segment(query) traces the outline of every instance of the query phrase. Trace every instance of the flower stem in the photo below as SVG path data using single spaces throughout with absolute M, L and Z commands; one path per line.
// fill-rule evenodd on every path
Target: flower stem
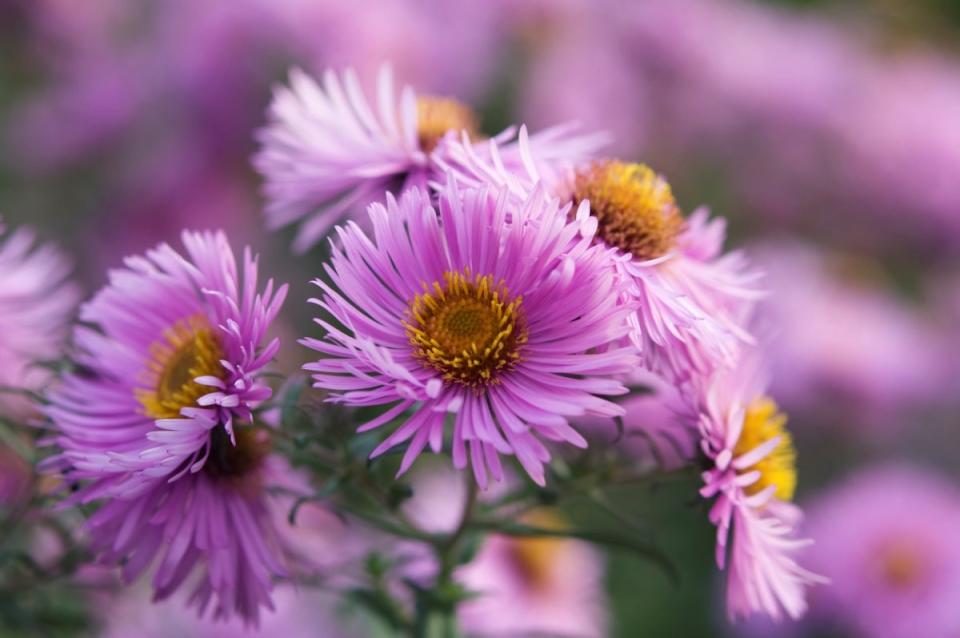
M 472 478 L 467 478 L 467 493 L 460 521 L 451 534 L 440 539 L 434 545 L 438 566 L 438 574 L 432 590 L 423 593 L 418 601 L 416 629 L 414 635 L 418 638 L 458 638 L 462 635 L 459 630 L 457 620 L 457 606 L 462 595 L 453 577 L 455 569 L 459 565 L 463 541 L 467 532 L 470 528 L 477 501 L 478 489 Z

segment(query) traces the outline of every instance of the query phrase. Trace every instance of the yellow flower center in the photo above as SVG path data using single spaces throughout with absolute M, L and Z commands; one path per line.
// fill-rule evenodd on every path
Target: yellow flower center
M 775 402 L 768 397 L 761 397 L 750 404 L 745 415 L 742 431 L 734 450 L 734 455 L 738 457 L 779 436 L 779 442 L 769 454 L 750 467 L 742 469 L 742 473 L 760 471 L 760 479 L 744 489 L 749 494 L 757 494 L 772 485 L 776 487 L 775 496 L 782 501 L 790 501 L 794 495 L 797 481 L 796 464 L 796 454 L 792 439 L 786 428 L 787 416 L 779 412 Z
M 637 259 L 644 260 L 660 257 L 672 249 L 683 226 L 683 219 L 673 197 L 670 186 L 648 166 L 642 164 L 608 161 L 595 164 L 577 174 L 574 179 L 573 188 L 574 209 L 582 200 L 589 200 L 592 214 L 596 217 L 598 224 L 597 234 L 602 241 L 631 254 Z
M 135 390 L 136 397 L 143 407 L 145 414 L 155 419 L 178 418 L 182 408 L 195 406 L 197 399 L 214 390 L 193 381 L 198 376 L 211 376 L 223 378 L 225 371 L 220 363 L 223 353 L 216 336 L 206 319 L 198 315 L 178 322 L 165 331 L 163 337 L 152 345 L 149 352 L 150 358 L 141 380 L 144 386 Z
M 440 141 L 448 131 L 453 130 L 457 131 L 466 130 L 473 138 L 477 133 L 479 128 L 475 114 L 470 107 L 452 98 L 432 96 L 419 96 L 417 100 L 417 129 L 420 148 L 428 153 L 434 150 Z
M 536 591 L 548 590 L 555 577 L 554 570 L 558 554 L 563 551 L 570 541 L 558 537 L 548 536 L 512 537 L 508 550 L 510 562 L 529 589 Z M 548 529 L 561 529 L 564 523 L 556 516 L 544 510 L 536 510 L 523 518 L 522 523 Z
M 520 358 L 520 350 L 527 337 L 521 314 L 521 297 L 510 299 L 509 293 L 503 284 L 494 285 L 492 276 L 472 276 L 468 268 L 463 272 L 444 272 L 442 284 L 436 281 L 413 300 L 409 307 L 410 322 L 404 324 L 416 358 L 441 374 L 446 381 L 478 389 L 490 383 L 496 383 L 498 374 L 512 367 Z

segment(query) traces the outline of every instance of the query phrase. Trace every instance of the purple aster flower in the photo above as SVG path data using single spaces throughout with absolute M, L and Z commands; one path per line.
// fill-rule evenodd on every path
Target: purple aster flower
M 499 454 L 513 454 L 537 483 L 544 484 L 544 464 L 551 458 L 543 440 L 585 446 L 586 442 L 567 420 L 586 413 L 619 414 L 623 410 L 600 395 L 624 394 L 627 388 L 610 377 L 628 372 L 637 362 L 629 348 L 614 345 L 626 335 L 628 306 L 618 304 L 620 282 L 608 265 L 607 251 L 566 221 L 567 211 L 539 190 L 521 204 L 486 190 L 459 190 L 451 183 L 440 195 L 436 211 L 427 192 L 418 188 L 370 207 L 372 240 L 353 221 L 340 229 L 327 272 L 332 282 L 316 281 L 325 294 L 315 302 L 335 320 L 316 320 L 327 332 L 325 339 L 306 339 L 302 342 L 325 357 L 305 367 L 315 373 L 315 386 L 330 391 L 332 401 L 358 406 L 389 405 L 389 410 L 359 429 L 372 430 L 400 417 L 404 421 L 373 451 L 373 457 L 408 442 L 399 472 L 405 472 L 428 443 L 435 453 L 442 448 L 447 414 L 453 414 L 452 455 L 458 469 L 470 464 L 479 484 L 486 486 L 489 474 L 499 481 L 503 475 Z
M 584 141 L 562 137 L 540 146 L 547 150 L 547 155 L 522 131 L 515 145 L 501 148 L 496 139 L 474 148 L 465 136 L 458 140 L 449 136 L 441 145 L 436 162 L 451 172 L 456 182 L 473 186 L 486 184 L 506 189 L 513 197 L 523 198 L 539 184 L 575 205 L 577 222 L 600 243 L 613 249 L 612 267 L 631 284 L 623 296 L 637 309 L 630 319 L 632 339 L 642 353 L 646 367 L 678 384 L 686 384 L 696 375 L 708 375 L 717 368 L 733 366 L 742 347 L 754 340 L 744 327 L 761 292 L 757 287 L 758 273 L 752 272 L 743 253 L 722 253 L 726 223 L 721 219 L 708 220 L 708 210 L 701 208 L 684 220 L 666 181 L 643 164 L 590 160 L 588 153 L 572 154 L 565 163 L 557 163 L 567 149 L 585 148 Z
M 397 98 L 391 68 L 385 65 L 380 70 L 377 85 L 376 111 L 371 107 L 354 72 L 348 69 L 341 77 L 329 69 L 324 76 L 322 86 L 301 70 L 295 68 L 290 75 L 290 86 L 278 88 L 268 111 L 270 123 L 259 135 L 262 147 L 254 162 L 265 178 L 268 224 L 274 228 L 305 219 L 295 243 L 296 250 L 304 251 L 321 239 L 330 227 L 349 212 L 360 210 L 372 201 L 380 200 L 386 190 L 426 185 L 429 168 L 429 154 L 448 130 L 476 130 L 477 122 L 469 108 L 452 99 L 423 96 L 419 97 L 406 85 Z
M 430 179 L 444 181 L 443 172 L 432 161 L 441 141 L 459 131 L 474 135 L 478 132 L 478 119 L 469 107 L 451 98 L 417 94 L 406 85 L 397 96 L 390 66 L 382 66 L 378 78 L 375 109 L 371 107 L 352 69 L 339 76 L 327 70 L 321 85 L 299 69 L 291 71 L 289 87 L 278 88 L 268 112 L 270 123 L 258 135 L 262 145 L 254 164 L 265 177 L 268 224 L 274 228 L 302 221 L 294 248 L 303 252 L 320 240 L 337 221 L 375 201 L 382 201 L 385 191 L 399 192 L 411 187 L 426 187 Z M 566 162 L 596 149 L 606 137 L 596 135 L 568 138 L 568 127 L 554 127 L 534 136 L 533 146 L 543 154 L 543 169 L 553 161 Z M 493 139 L 506 142 L 516 134 L 511 127 Z M 515 151 L 508 162 L 518 166 L 522 159 Z
M 793 555 L 812 541 L 796 538 L 795 528 L 800 518 L 800 510 L 790 503 L 796 486 L 795 452 L 790 434 L 785 428 L 786 418 L 769 397 L 763 395 L 764 384 L 758 366 L 751 355 L 740 369 L 718 372 L 705 386 L 698 422 L 702 449 L 712 466 L 702 474 L 705 486 L 699 491 L 704 498 L 714 499 L 709 518 L 717 528 L 716 560 L 720 569 L 727 569 L 727 611 L 732 620 L 761 612 L 778 621 L 785 615 L 797 619 L 807 610 L 805 587 L 825 580 L 799 565 Z
M 79 297 L 77 288 L 66 280 L 71 267 L 67 259 L 52 245 L 37 245 L 33 231 L 22 228 L 0 240 L 0 344 L 0 384 L 9 388 L 35 391 L 41 389 L 50 378 L 50 370 L 36 364 L 58 358 L 69 331 L 69 325 Z M 33 412 L 34 408 L 25 398 L 8 393 L 0 393 L 0 412 L 9 417 L 20 418 Z
M 807 529 L 819 539 L 808 555 L 811 566 L 823 570 L 831 579 L 831 586 L 819 590 L 813 609 L 815 619 L 842 625 L 846 630 L 865 638 L 907 638 L 915 636 L 950 636 L 960 634 L 960 608 L 956 605 L 960 590 L 960 547 L 956 539 L 956 530 L 960 528 L 960 492 L 955 485 L 930 472 L 901 466 L 884 466 L 864 470 L 811 504 Z
M 203 573 L 191 598 L 202 614 L 213 598 L 215 618 L 239 615 L 256 623 L 260 606 L 269 606 L 273 578 L 285 574 L 266 516 L 263 486 L 267 445 L 265 432 L 243 424 L 252 420 L 252 409 L 271 396 L 271 390 L 258 375 L 278 351 L 279 340 L 266 341 L 266 334 L 286 295 L 286 285 L 275 291 L 272 279 L 257 293 L 257 260 L 246 249 L 240 273 L 232 251 L 223 233 L 183 233 L 186 257 L 164 243 L 144 256 L 127 258 L 126 268 L 110 272 L 110 283 L 81 309 L 83 324 L 75 330 L 77 372 L 68 374 L 51 394 L 47 412 L 57 432 L 55 441 L 62 451 L 47 462 L 47 467 L 59 469 L 76 490 L 67 503 L 101 503 L 88 522 L 91 549 L 106 563 L 123 565 L 123 576 L 129 583 L 156 561 L 153 582 L 156 600 L 171 596 L 198 566 Z

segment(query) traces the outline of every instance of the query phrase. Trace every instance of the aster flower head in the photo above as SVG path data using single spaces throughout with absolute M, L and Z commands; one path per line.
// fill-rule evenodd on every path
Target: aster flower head
M 28 229 L 20 228 L 0 240 L 0 385 L 19 390 L 38 391 L 50 379 L 49 371 L 38 364 L 58 358 L 69 331 L 69 324 L 78 301 L 78 289 L 66 279 L 71 269 L 68 261 L 52 244 L 37 245 L 35 235 Z M 0 396 L 0 410 L 7 416 L 21 417 L 34 411 L 26 399 L 3 392 Z M 0 233 L 5 231 L 0 223 Z
M 507 190 L 513 197 L 523 198 L 540 184 L 563 200 L 571 200 L 576 222 L 600 244 L 612 249 L 611 265 L 630 283 L 623 300 L 635 306 L 630 337 L 642 353 L 646 367 L 676 383 L 685 385 L 719 368 L 733 365 L 741 348 L 754 340 L 744 327 L 756 300 L 763 295 L 757 287 L 758 277 L 741 253 L 722 254 L 725 231 L 723 219 L 709 220 L 707 209 L 699 209 L 685 220 L 665 179 L 645 165 L 591 158 L 596 139 L 572 136 L 561 128 L 551 132 L 551 138 L 537 140 L 522 128 L 516 142 L 506 146 L 493 139 L 482 145 L 471 145 L 465 136 L 459 141 L 449 136 L 441 146 L 434 161 L 449 171 L 457 182 L 475 187 L 489 184 Z
M 705 385 L 698 421 L 702 450 L 711 466 L 703 474 L 702 497 L 714 500 L 708 517 L 717 528 L 716 559 L 719 567 L 727 570 L 727 609 L 732 620 L 759 612 L 778 620 L 785 616 L 797 619 L 807 610 L 805 588 L 825 580 L 796 563 L 795 553 L 812 541 L 797 538 L 795 529 L 802 513 L 791 503 L 796 485 L 795 450 L 783 415 L 772 400 L 763 394 L 764 383 L 760 363 L 751 355 L 738 370 L 717 372 Z
M 470 465 L 480 485 L 503 478 L 500 454 L 514 455 L 535 481 L 544 484 L 544 465 L 551 457 L 544 440 L 583 446 L 587 443 L 569 424 L 567 419 L 587 413 L 618 414 L 622 409 L 601 396 L 621 394 L 627 389 L 612 377 L 630 370 L 637 362 L 629 348 L 614 345 L 626 334 L 626 306 L 617 305 L 619 281 L 607 265 L 606 252 L 566 221 L 567 213 L 539 189 L 518 205 L 502 191 L 461 190 L 451 183 L 439 194 L 439 211 L 433 207 L 428 192 L 416 188 L 369 208 L 373 235 L 369 238 L 354 222 L 340 229 L 327 272 L 332 282 L 316 281 L 324 296 L 314 301 L 336 321 L 316 320 L 328 332 L 323 339 L 306 338 L 303 343 L 325 357 L 305 367 L 314 373 L 315 386 L 330 391 L 330 400 L 356 406 L 390 406 L 384 414 L 359 428 L 365 432 L 402 416 L 403 421 L 372 454 L 377 455 L 407 442 L 400 472 L 405 471 L 428 443 L 435 453 L 442 449 L 447 415 L 453 415 L 452 456 L 458 469 Z
M 960 491 L 954 483 L 931 471 L 902 465 L 884 465 L 862 470 L 815 500 L 810 506 L 806 528 L 820 540 L 807 553 L 810 564 L 830 576 L 832 586 L 822 589 L 815 601 L 812 615 L 816 621 L 839 627 L 853 635 L 869 638 L 908 638 L 914 636 L 952 636 L 960 633 L 960 610 L 956 603 L 960 585 L 960 548 L 956 541 L 956 531 L 960 525 Z
M 290 86 L 277 89 L 269 109 L 269 123 L 258 135 L 262 146 L 254 162 L 265 178 L 268 224 L 274 228 L 303 221 L 294 247 L 302 252 L 320 240 L 333 225 L 349 214 L 361 210 L 370 202 L 381 201 L 386 191 L 426 185 L 429 172 L 429 155 L 448 132 L 460 130 L 476 133 L 477 119 L 468 107 L 451 98 L 431 96 L 417 96 L 409 86 L 402 87 L 398 98 L 390 67 L 384 64 L 379 73 L 375 106 L 367 99 L 354 72 L 350 69 L 340 75 L 328 70 L 321 85 L 301 70 L 295 69 L 290 73 Z
M 279 349 L 279 341 L 265 336 L 285 297 L 286 285 L 275 291 L 272 280 L 258 293 L 258 262 L 247 248 L 240 269 L 223 233 L 183 233 L 184 255 L 166 244 L 125 261 L 125 268 L 110 272 L 110 282 L 84 306 L 74 335 L 78 368 L 50 393 L 47 411 L 56 431 L 54 441 L 62 451 L 46 462 L 78 488 L 67 503 L 102 502 L 87 523 L 91 547 L 104 563 L 123 565 L 123 577 L 129 582 L 155 562 L 153 581 L 156 600 L 171 596 L 196 568 L 203 572 L 191 599 L 203 612 L 213 598 L 215 617 L 240 616 L 255 623 L 260 605 L 270 606 L 271 579 L 284 573 L 266 518 L 262 485 L 267 447 L 263 431 L 251 428 L 252 409 L 272 395 L 260 374 Z

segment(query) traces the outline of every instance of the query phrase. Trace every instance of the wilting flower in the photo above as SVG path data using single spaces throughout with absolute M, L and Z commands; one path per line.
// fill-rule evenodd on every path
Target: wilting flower
M 824 579 L 800 566 L 794 558 L 796 551 L 811 542 L 796 538 L 795 529 L 801 513 L 791 502 L 796 485 L 795 450 L 783 415 L 772 400 L 762 394 L 764 385 L 754 360 L 749 356 L 740 368 L 715 375 L 705 387 L 699 419 L 702 450 L 712 466 L 702 474 L 705 485 L 700 492 L 703 497 L 715 500 L 708 516 L 717 527 L 716 561 L 721 569 L 727 569 L 727 611 L 732 619 L 762 612 L 775 619 L 801 617 L 807 609 L 805 588 Z
M 49 380 L 50 372 L 39 364 L 58 358 L 69 330 L 69 323 L 78 300 L 78 290 L 66 280 L 71 267 L 63 255 L 51 245 L 36 246 L 33 232 L 21 228 L 0 241 L 0 384 L 12 390 L 38 390 Z M 33 410 L 28 401 L 15 395 L 5 392 L 0 394 L 0 409 L 7 416 L 21 416 Z
M 839 624 L 856 635 L 868 638 L 906 638 L 914 636 L 950 636 L 960 634 L 960 610 L 956 603 L 960 587 L 960 547 L 956 539 L 956 531 L 960 526 L 960 491 L 936 475 L 907 467 L 890 466 L 869 469 L 858 474 L 810 506 L 808 530 L 819 540 L 808 552 L 811 566 L 821 570 L 831 578 L 831 586 L 819 590 L 813 609 L 817 621 Z
M 256 623 L 260 605 L 269 606 L 273 578 L 285 573 L 265 517 L 264 490 L 267 446 L 265 432 L 248 425 L 254 408 L 272 394 L 259 375 L 278 350 L 279 340 L 266 341 L 266 333 L 286 295 L 286 285 L 275 291 L 272 279 L 257 293 L 257 260 L 246 250 L 240 274 L 232 251 L 223 233 L 184 233 L 185 257 L 165 243 L 145 255 L 126 259 L 126 268 L 110 272 L 110 283 L 80 310 L 84 324 L 75 331 L 77 372 L 66 375 L 61 386 L 50 393 L 49 415 L 57 431 L 55 441 L 63 451 L 49 460 L 46 466 L 59 469 L 76 490 L 67 503 L 101 503 L 87 522 L 91 547 L 103 562 L 123 565 L 123 576 L 129 583 L 158 558 L 153 580 L 156 600 L 170 596 L 198 566 L 203 572 L 191 598 L 202 614 L 213 598 L 215 618 L 237 615 Z
M 364 432 L 401 418 L 405 421 L 374 450 L 373 456 L 409 441 L 400 469 L 403 473 L 428 443 L 436 453 L 442 448 L 447 413 L 454 413 L 452 452 L 455 465 L 462 470 L 469 462 L 480 485 L 486 485 L 489 472 L 498 481 L 503 475 L 499 454 L 514 454 L 535 482 L 544 483 L 543 465 L 551 456 L 542 439 L 584 446 L 587 442 L 569 424 L 567 419 L 587 413 L 618 414 L 622 409 L 598 395 L 624 394 L 627 388 L 610 377 L 629 371 L 636 361 L 629 348 L 613 345 L 625 336 L 627 306 L 617 305 L 618 283 L 604 250 L 565 221 L 568 213 L 538 190 L 520 206 L 487 190 L 459 190 L 451 184 L 440 196 L 438 212 L 425 191 L 417 188 L 369 208 L 374 239 L 368 238 L 354 222 L 340 229 L 328 273 L 333 282 L 316 281 L 325 293 L 316 303 L 335 320 L 316 320 L 328 332 L 324 339 L 306 339 L 302 342 L 325 356 L 305 368 L 315 373 L 315 386 L 331 391 L 331 400 L 357 406 L 390 405 L 386 413 L 359 428 Z
M 744 327 L 761 292 L 757 287 L 758 274 L 750 270 L 745 256 L 738 252 L 722 254 L 726 223 L 721 219 L 708 220 L 708 210 L 700 208 L 685 220 L 666 181 L 645 165 L 611 161 L 589 160 L 588 153 L 580 153 L 558 167 L 549 155 L 563 155 L 542 144 L 550 153 L 544 157 L 523 129 L 515 144 L 501 148 L 496 139 L 474 149 L 466 139 L 446 138 L 438 152 L 438 159 L 458 183 L 476 186 L 486 184 L 504 188 L 512 195 L 521 199 L 539 184 L 574 204 L 576 221 L 601 244 L 613 249 L 612 265 L 629 283 L 624 299 L 637 308 L 631 319 L 631 337 L 644 357 L 645 366 L 679 384 L 686 384 L 695 376 L 709 375 L 713 370 L 733 365 L 742 347 L 754 340 Z M 562 149 L 582 145 L 576 139 L 564 141 L 562 134 L 555 142 Z
M 383 66 L 378 77 L 376 110 L 372 109 L 353 70 L 347 70 L 341 77 L 328 69 L 320 86 L 305 73 L 295 68 L 290 75 L 290 87 L 279 87 L 268 111 L 270 123 L 259 135 L 262 147 L 254 162 L 266 179 L 265 190 L 268 200 L 266 212 L 269 225 L 275 228 L 303 220 L 296 242 L 297 250 L 306 250 L 322 238 L 331 227 L 348 213 L 363 209 L 370 202 L 381 200 L 386 191 L 426 185 L 429 172 L 429 154 L 449 130 L 476 131 L 476 118 L 468 107 L 450 98 L 416 95 L 410 87 L 403 87 L 398 100 L 390 67 Z

